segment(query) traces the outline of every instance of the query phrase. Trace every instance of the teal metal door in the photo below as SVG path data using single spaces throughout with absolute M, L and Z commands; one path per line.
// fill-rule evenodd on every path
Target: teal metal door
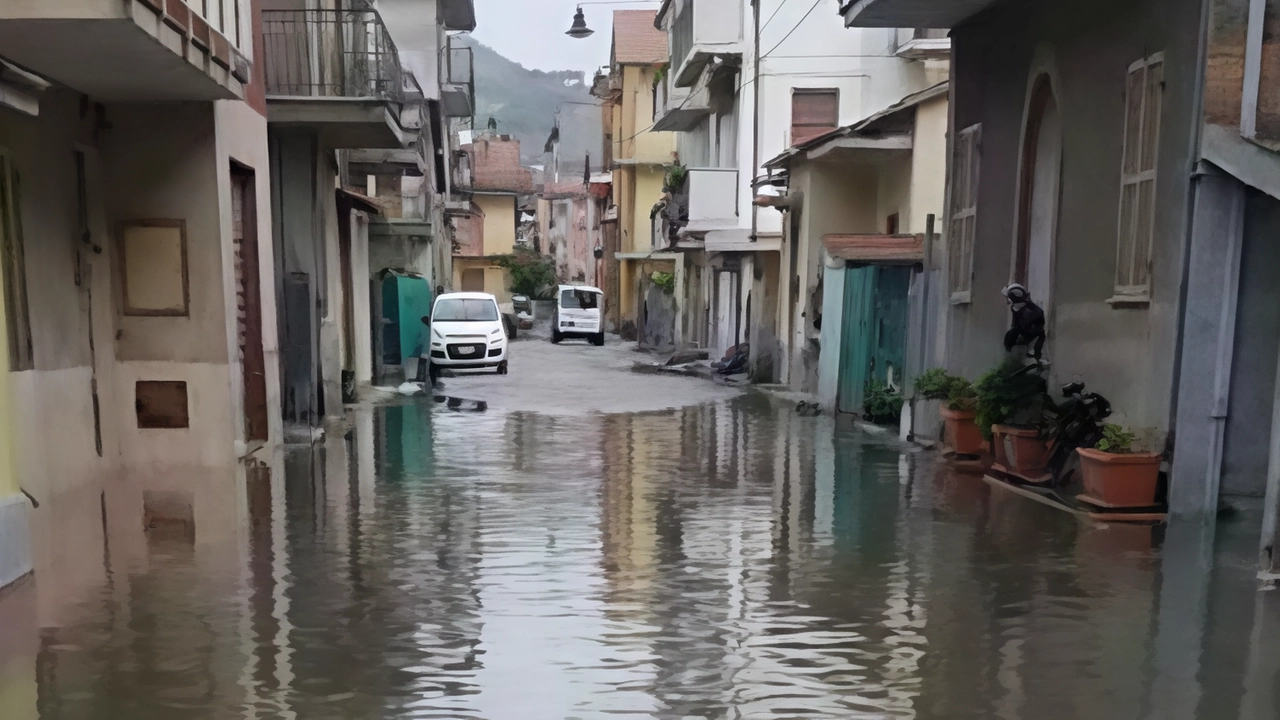
M 841 346 L 838 407 L 841 412 L 862 414 L 865 387 L 872 377 L 885 384 L 891 379 L 895 385 L 900 386 L 905 356 L 908 315 L 908 294 L 912 269 L 908 267 L 888 266 L 867 266 L 846 269 Z
M 841 336 L 841 356 L 839 382 L 838 410 L 850 413 L 862 413 L 863 391 L 868 378 L 869 360 L 871 356 L 871 331 L 874 313 L 875 281 L 875 268 L 871 267 L 848 268 L 845 273 L 843 320 Z
M 872 352 L 869 378 L 877 378 L 880 382 L 901 388 L 907 341 L 908 307 L 908 297 L 912 268 L 900 266 L 885 266 L 877 268 L 876 281 L 874 325 L 875 334 L 871 348 Z

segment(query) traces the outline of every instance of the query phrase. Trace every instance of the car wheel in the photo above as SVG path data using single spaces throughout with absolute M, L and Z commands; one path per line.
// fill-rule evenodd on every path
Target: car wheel
M 552 329 L 551 340 L 552 344 L 559 344 L 563 339 L 563 335 L 556 329 Z
M 595 334 L 591 336 L 591 343 L 596 346 L 602 346 L 605 344 L 605 340 L 604 333 L 600 332 Z
M 504 361 L 499 363 L 496 370 L 498 375 L 507 375 L 509 371 L 508 361 Z

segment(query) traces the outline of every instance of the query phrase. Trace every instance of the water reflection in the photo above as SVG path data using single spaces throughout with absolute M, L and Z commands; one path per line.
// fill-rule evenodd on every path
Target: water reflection
M 826 418 L 802 418 L 759 397 L 655 413 L 565 418 L 526 413 L 450 413 L 423 403 L 352 415 L 350 431 L 317 446 L 246 464 L 232 472 L 106 483 L 102 492 L 57 503 L 40 523 L 63 522 L 73 532 L 44 532 L 39 578 L 0 597 L 0 716 L 6 718 L 756 718 L 1211 718 L 1280 717 L 1280 597 L 1254 591 L 1250 519 L 1211 530 L 1088 525 L 946 470 L 933 456 Z

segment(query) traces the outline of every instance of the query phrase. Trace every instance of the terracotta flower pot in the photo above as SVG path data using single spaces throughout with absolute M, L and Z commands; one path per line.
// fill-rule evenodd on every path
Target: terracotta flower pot
M 976 411 L 952 410 L 944 405 L 939 410 L 945 426 L 945 442 L 955 453 L 965 455 L 980 455 L 982 451 L 983 437 L 974 421 L 976 417 Z
M 1051 456 L 1051 445 L 1049 441 L 1042 438 L 1038 429 L 995 424 L 992 428 L 992 445 L 997 464 L 1011 472 L 1024 476 L 1033 477 L 1043 474 Z
M 1085 495 L 1105 507 L 1149 507 L 1155 504 L 1161 456 L 1153 453 L 1112 454 L 1089 448 L 1081 448 L 1077 450 L 1080 457 Z

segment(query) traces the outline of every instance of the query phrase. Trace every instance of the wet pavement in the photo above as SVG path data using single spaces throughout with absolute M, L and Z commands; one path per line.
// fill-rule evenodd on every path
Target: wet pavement
M 798 417 L 790 405 L 754 393 L 685 405 L 650 390 L 640 412 L 559 414 L 498 407 L 485 413 L 456 413 L 426 401 L 356 412 L 349 434 L 332 434 L 323 446 L 284 453 L 227 480 L 235 521 L 178 532 L 105 527 L 70 583 L 54 568 L 0 598 L 0 718 L 468 718 L 538 720 L 577 718 L 1272 718 L 1280 716 L 1280 594 L 1257 592 L 1252 566 L 1257 519 L 1247 512 L 1209 531 L 1089 525 L 947 470 L 936 457 L 827 417 Z M 478 390 L 497 380 L 457 378 L 450 390 Z M 139 514 L 102 511 L 107 524 Z

